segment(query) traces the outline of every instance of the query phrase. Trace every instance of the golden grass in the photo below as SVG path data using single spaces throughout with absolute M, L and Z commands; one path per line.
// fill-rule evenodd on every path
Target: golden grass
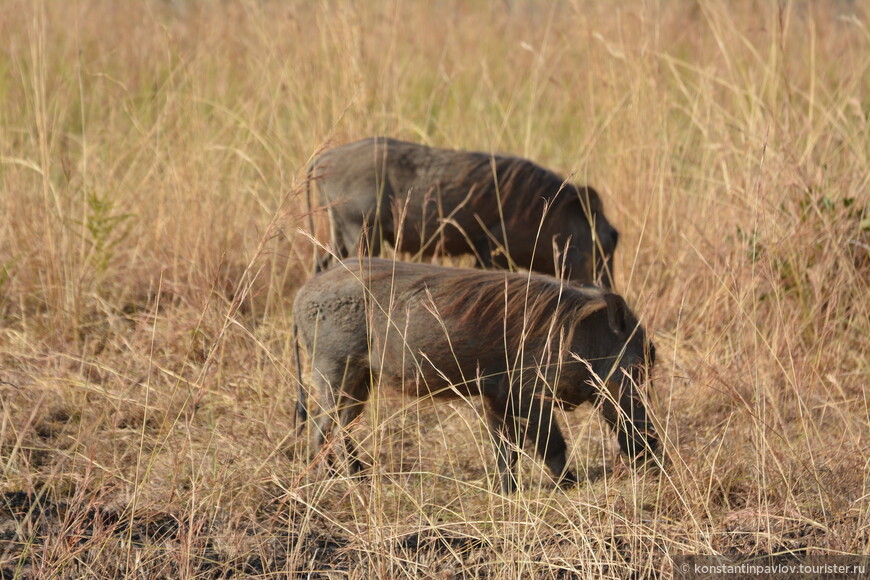
M 568 2 L 320 3 L 240 2 L 10 2 L 0 12 L 0 478 L 0 574 L 4 577 L 273 577 L 307 571 L 314 577 L 551 578 L 669 575 L 676 554 L 870 553 L 870 414 L 867 395 L 870 374 L 870 15 L 861 3 L 756 2 L 652 3 Z M 506 497 L 492 491 L 494 460 L 477 412 L 464 403 L 437 405 L 381 396 L 356 432 L 377 459 L 371 480 L 331 478 L 301 457 L 293 429 L 295 399 L 289 305 L 310 268 L 312 247 L 305 235 L 304 168 L 321 148 L 379 133 L 445 147 L 509 152 L 530 158 L 603 191 L 608 216 L 621 232 L 616 281 L 657 342 L 660 363 L 650 398 L 666 447 L 664 469 L 624 470 L 601 420 L 588 408 L 563 417 L 578 471 L 590 473 L 590 483 L 566 492 L 555 490 L 536 461 L 524 460 L 522 491 Z M 319 211 L 317 235 L 325 241 L 325 218 Z

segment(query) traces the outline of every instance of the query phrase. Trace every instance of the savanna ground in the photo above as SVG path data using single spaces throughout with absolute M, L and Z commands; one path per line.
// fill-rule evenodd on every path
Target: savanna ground
M 860 2 L 371 2 L 39 2 L 8 0 L 0 13 L 0 512 L 0 577 L 122 577 L 540 578 L 669 576 L 676 554 L 870 553 L 870 413 L 867 392 L 870 370 L 870 12 Z M 354 431 L 375 459 L 369 479 L 330 478 L 320 463 L 309 464 L 295 435 L 290 304 L 312 265 L 304 196 L 306 163 L 322 148 L 379 133 L 439 146 L 520 154 L 601 190 L 610 220 L 622 231 L 615 282 L 655 339 L 660 359 L 648 397 L 665 446 L 661 465 L 628 468 L 594 409 L 559 416 L 572 443 L 574 467 L 590 481 L 568 491 L 557 490 L 537 460 L 523 460 L 521 491 L 506 497 L 492 490 L 494 462 L 479 410 L 467 403 L 431 404 L 382 395 Z M 316 235 L 328 240 L 324 211 L 316 211 Z

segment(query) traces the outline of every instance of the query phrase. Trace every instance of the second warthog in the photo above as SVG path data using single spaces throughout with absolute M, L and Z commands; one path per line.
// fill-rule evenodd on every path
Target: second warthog
M 658 442 L 637 388 L 645 383 L 655 355 L 643 329 L 622 298 L 603 289 L 567 287 L 555 279 L 539 275 L 442 267 L 377 259 L 351 259 L 315 276 L 299 289 L 293 305 L 294 326 L 310 357 L 312 390 L 316 404 L 308 409 L 307 392 L 300 376 L 299 411 L 302 420 L 313 414 L 313 450 L 316 454 L 326 440 L 360 414 L 372 388 L 384 382 L 412 396 L 440 398 L 482 396 L 495 447 L 504 491 L 516 488 L 514 469 L 518 447 L 530 435 L 539 454 L 561 485 L 577 481 L 567 464 L 566 444 L 552 413 L 555 404 L 571 409 L 585 402 L 599 403 L 605 420 L 615 429 L 621 450 L 632 457 L 655 450 Z M 360 467 L 353 445 L 346 439 L 352 471 Z
M 400 250 L 423 256 L 473 254 L 481 267 L 508 268 L 511 261 L 517 266 L 550 275 L 562 275 L 578 283 L 597 282 L 612 288 L 613 258 L 619 235 L 605 217 L 600 197 L 592 187 L 573 185 L 554 173 L 523 158 L 485 153 L 434 148 L 377 136 L 327 150 L 311 164 L 310 174 L 318 189 L 321 203 L 327 206 L 330 219 L 333 250 L 340 259 L 363 250 L 363 254 L 377 257 L 384 241 Z M 326 266 L 332 257 L 328 253 L 319 261 L 318 270 Z

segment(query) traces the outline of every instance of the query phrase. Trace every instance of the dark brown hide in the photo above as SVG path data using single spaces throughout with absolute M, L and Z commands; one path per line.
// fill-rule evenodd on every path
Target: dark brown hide
M 513 472 L 517 449 L 528 433 L 557 480 L 565 484 L 577 481 L 566 465 L 566 445 L 552 414 L 554 403 L 570 408 L 586 402 L 600 402 L 604 416 L 616 430 L 622 451 L 634 456 L 656 447 L 657 440 L 635 388 L 645 381 L 651 349 L 643 330 L 621 297 L 598 288 L 576 288 L 540 275 L 452 268 L 377 259 L 349 260 L 313 277 L 299 290 L 294 303 L 294 324 L 311 360 L 311 379 L 316 397 L 315 451 L 338 426 L 347 426 L 361 411 L 373 385 L 385 383 L 416 397 L 483 396 L 496 448 L 504 490 L 513 490 L 516 484 Z M 300 410 L 307 411 L 304 387 L 300 389 Z M 358 466 L 351 446 L 349 453 L 353 465 Z
M 366 255 L 377 256 L 384 240 L 402 251 L 424 256 L 474 254 L 480 266 L 508 268 L 511 260 L 517 266 L 550 275 L 562 275 L 577 283 L 599 282 L 612 288 L 613 255 L 619 235 L 605 217 L 599 194 L 590 187 L 572 185 L 554 173 L 525 159 L 486 153 L 441 149 L 385 138 L 370 138 L 325 151 L 312 165 L 310 174 L 318 189 L 321 203 L 329 208 L 333 249 L 340 259 L 361 251 Z M 330 261 L 328 253 L 321 261 L 320 269 Z

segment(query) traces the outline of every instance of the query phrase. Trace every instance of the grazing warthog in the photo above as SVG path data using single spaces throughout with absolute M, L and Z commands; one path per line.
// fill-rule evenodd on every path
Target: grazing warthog
M 523 158 L 441 149 L 385 138 L 371 138 L 327 150 L 312 163 L 309 173 L 318 186 L 320 202 L 328 207 L 333 250 L 340 259 L 361 249 L 365 255 L 378 256 L 384 240 L 400 250 L 424 256 L 474 254 L 479 266 L 506 268 L 511 264 L 553 276 L 563 270 L 566 278 L 579 283 L 598 282 L 612 288 L 613 256 L 619 235 L 605 217 L 600 197 L 593 188 L 568 184 L 560 176 Z M 329 252 L 319 260 L 316 270 L 324 269 L 332 259 Z
M 517 447 L 531 434 L 539 454 L 562 486 L 577 482 L 566 463 L 566 443 L 553 417 L 554 403 L 569 409 L 588 401 L 598 403 L 607 422 L 615 429 L 621 450 L 632 457 L 655 450 L 658 442 L 637 391 L 654 360 L 654 351 L 638 321 L 620 296 L 598 288 L 565 286 L 555 279 L 539 275 L 442 267 L 377 259 L 351 259 L 315 276 L 299 289 L 293 308 L 295 331 L 309 354 L 316 405 L 312 452 L 317 452 L 328 437 L 360 414 L 373 386 L 383 380 L 412 396 L 443 398 L 482 395 L 497 456 L 503 491 L 514 490 Z M 305 388 L 300 378 L 298 413 L 304 421 L 308 414 Z M 353 444 L 345 438 L 352 471 L 360 468 Z

